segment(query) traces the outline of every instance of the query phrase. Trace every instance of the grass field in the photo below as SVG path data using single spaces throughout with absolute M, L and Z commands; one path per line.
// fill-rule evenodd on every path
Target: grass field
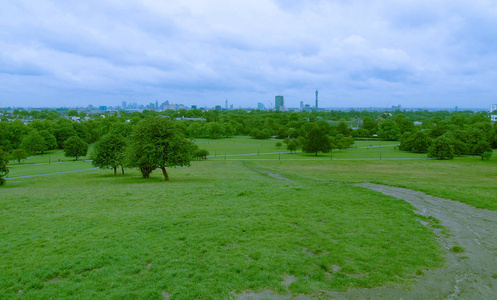
M 395 150 L 393 144 L 358 144 L 356 149 L 333 151 L 333 161 L 326 155 L 318 156 L 319 161 L 309 154 L 284 154 L 292 160 L 260 160 L 226 156 L 252 153 L 261 147 L 267 153 L 280 151 L 274 145 L 275 141 L 261 141 L 249 139 L 213 140 L 198 141 L 200 148 L 219 149 L 227 155 L 191 163 L 192 167 L 170 169 L 171 182 L 164 182 L 160 172 L 154 172 L 149 180 L 142 179 L 137 170 L 127 170 L 126 175 L 113 176 L 111 170 L 93 170 L 37 177 L 12 179 L 21 176 L 79 170 L 91 168 L 90 162 L 74 162 L 13 166 L 7 182 L 0 192 L 0 298 L 26 297 L 30 299 L 63 298 L 85 298 L 118 299 L 141 298 L 160 299 L 166 296 L 172 299 L 229 299 L 245 291 L 273 290 L 280 293 L 299 293 L 319 295 L 322 290 L 346 290 L 352 287 L 372 287 L 391 282 L 409 283 L 417 275 L 443 264 L 443 253 L 433 233 L 418 222 L 422 217 L 414 214 L 410 205 L 403 201 L 348 184 L 354 182 L 376 182 L 407 187 L 497 210 L 492 186 L 496 178 L 494 160 L 484 161 L 471 157 L 445 161 L 429 160 Z M 369 160 L 360 158 L 374 151 L 399 155 L 391 160 Z M 271 177 L 265 171 L 284 175 L 288 180 Z M 340 154 L 344 160 L 334 159 Z

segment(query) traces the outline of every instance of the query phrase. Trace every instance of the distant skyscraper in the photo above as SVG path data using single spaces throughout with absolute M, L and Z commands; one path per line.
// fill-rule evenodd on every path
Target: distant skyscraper
M 497 110 L 497 104 L 492 104 L 490 110 L 490 112 L 492 112 L 496 110 Z
M 282 110 L 284 107 L 284 96 L 275 96 L 275 109 L 278 110 Z
M 318 92 L 316 89 L 315 96 L 316 94 L 315 103 L 315 108 L 318 109 Z
M 302 101 L 300 101 L 300 109 L 304 109 L 304 102 Z
M 122 109 L 126 109 L 127 107 L 127 102 L 126 101 L 122 101 Z
M 225 104 L 225 109 L 228 110 L 228 103 L 227 98 Z
M 157 99 L 155 103 L 155 108 L 158 109 L 159 108 L 158 101 Z
M 259 110 L 265 110 L 265 107 L 263 103 L 259 102 L 257 108 Z

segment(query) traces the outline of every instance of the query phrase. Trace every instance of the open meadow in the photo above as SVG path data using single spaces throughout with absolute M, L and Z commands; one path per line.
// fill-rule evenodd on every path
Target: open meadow
M 197 144 L 211 153 L 207 161 L 193 161 L 191 167 L 170 169 L 171 181 L 165 182 L 157 169 L 149 179 L 142 179 L 138 170 L 126 170 L 126 174 L 114 176 L 111 170 L 93 169 L 90 162 L 58 162 L 60 153 L 53 153 L 48 164 L 46 155 L 12 166 L 6 185 L 0 189 L 0 298 L 26 297 L 32 299 L 65 298 L 230 299 L 249 292 L 273 291 L 282 294 L 322 295 L 322 291 L 345 291 L 352 288 L 370 288 L 392 283 L 408 286 L 430 269 L 444 265 L 444 252 L 430 226 L 437 228 L 437 220 L 415 214 L 411 205 L 404 201 L 356 186 L 350 183 L 372 182 L 424 191 L 429 194 L 461 201 L 476 207 L 497 210 L 497 197 L 494 191 L 496 160 L 483 161 L 476 157 L 457 158 L 451 161 L 428 160 L 425 156 L 395 150 L 395 143 L 362 140 L 349 149 L 316 156 L 276 149 L 274 140 L 263 141 L 243 138 L 217 140 L 198 140 Z M 30 177 L 24 176 L 51 174 L 53 175 Z

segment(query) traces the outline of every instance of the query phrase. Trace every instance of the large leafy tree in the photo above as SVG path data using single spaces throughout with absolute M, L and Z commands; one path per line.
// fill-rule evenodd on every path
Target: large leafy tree
M 114 175 L 118 174 L 117 173 L 117 166 L 124 166 L 124 153 L 126 145 L 123 136 L 116 134 L 110 133 L 105 135 L 94 145 L 93 150 L 91 155 L 92 159 L 92 164 L 97 167 L 104 168 L 114 168 Z
M 9 162 L 8 153 L 6 152 L 0 147 L 0 185 L 3 185 L 5 181 L 5 180 L 3 177 L 7 175 L 9 172 L 9 170 L 7 166 L 8 162 Z
M 326 133 L 322 130 L 317 128 L 312 128 L 308 133 L 303 142 L 302 146 L 302 150 L 306 153 L 313 153 L 317 156 L 318 152 L 320 151 L 324 153 L 328 153 L 331 149 L 331 143 L 329 138 Z
M 193 161 L 194 144 L 185 138 L 182 133 L 178 130 L 173 121 L 163 118 L 155 117 L 142 120 L 137 124 L 128 139 L 128 146 L 126 151 L 127 165 L 131 167 L 136 167 L 140 169 L 144 178 L 149 178 L 151 172 L 159 167 L 162 170 L 165 180 L 169 180 L 166 167 L 189 166 L 192 159 Z
M 75 160 L 82 156 L 86 156 L 88 149 L 88 144 L 78 136 L 72 136 L 64 142 L 64 152 L 66 157 L 75 157 Z

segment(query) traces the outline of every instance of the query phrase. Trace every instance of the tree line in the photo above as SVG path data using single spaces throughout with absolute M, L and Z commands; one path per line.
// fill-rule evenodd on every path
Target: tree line
M 6 121 L 7 114 L 3 114 L 0 124 L 0 147 L 7 160 L 14 159 L 20 161 L 28 155 L 43 154 L 46 150 L 63 149 L 67 156 L 78 158 L 87 155 L 88 144 L 95 144 L 94 151 L 98 149 L 97 142 L 108 143 L 115 142 L 116 149 L 120 147 L 115 140 L 120 137 L 120 144 L 126 144 L 136 137 L 134 130 L 151 119 L 164 119 L 174 125 L 175 131 L 184 138 L 223 138 L 238 135 L 251 136 L 258 139 L 276 138 L 283 139 L 289 152 L 300 148 L 305 152 L 316 154 L 320 151 L 326 153 L 334 149 L 348 148 L 353 142 L 353 138 L 380 138 L 400 141 L 400 150 L 427 154 L 432 157 L 442 159 L 452 158 L 456 155 L 482 155 L 482 158 L 488 158 L 492 148 L 497 148 L 497 125 L 491 123 L 488 113 L 435 111 L 394 111 L 390 112 L 356 111 L 345 112 L 341 111 L 285 112 L 256 110 L 250 111 L 241 110 L 223 111 L 180 110 L 158 112 L 154 111 L 132 112 L 120 111 L 111 114 L 107 113 L 105 117 L 95 116 L 86 121 L 76 122 L 61 116 L 60 112 L 50 111 L 32 115 L 33 120 L 26 125 L 21 120 Z M 208 155 L 204 150 L 194 149 L 197 158 L 204 158 Z M 78 111 L 69 111 L 68 115 L 78 115 Z M 189 120 L 187 118 L 202 118 L 202 121 Z M 175 121 L 179 117 L 184 117 L 188 120 Z M 23 111 L 18 111 L 18 115 L 28 115 Z M 124 165 L 112 163 L 115 168 Z M 145 154 L 150 148 L 143 148 Z M 44 119 L 35 118 L 41 116 L 47 117 Z M 159 165 L 155 168 L 163 168 Z

